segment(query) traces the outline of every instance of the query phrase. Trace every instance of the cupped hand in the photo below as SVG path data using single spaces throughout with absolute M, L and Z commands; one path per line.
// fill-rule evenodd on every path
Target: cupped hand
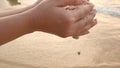
M 36 6 L 30 10 L 29 9 L 28 18 L 29 22 L 31 25 L 32 29 L 34 29 L 34 31 L 41 31 L 57 35 L 61 37 L 78 36 L 79 36 L 89 33 L 88 30 L 94 26 L 94 24 L 95 26 L 97 22 L 98 21 L 94 20 L 95 14 L 96 16 L 96 11 L 92 8 L 94 7 L 93 4 L 89 3 L 84 5 L 83 6 L 81 0 L 44 0 L 41 2 Z M 78 6 L 75 10 L 69 11 L 66 10 L 65 7 L 66 6 L 69 5 Z

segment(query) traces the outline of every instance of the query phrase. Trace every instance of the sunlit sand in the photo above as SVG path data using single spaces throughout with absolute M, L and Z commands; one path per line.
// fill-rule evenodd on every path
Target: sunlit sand
M 65 38 L 67 39 L 62 38 L 49 34 L 40 32 L 36 32 L 31 34 L 26 35 L 15 40 L 0 47 L 0 67 L 3 68 L 120 68 L 120 18 L 114 16 L 101 13 L 98 13 L 96 17 L 98 21 L 98 25 L 91 29 L 91 33 L 88 35 L 80 37 L 80 39 L 76 40 L 72 38 Z M 120 0 L 91 0 L 91 2 L 92 2 L 97 6 L 108 8 L 116 8 L 120 7 Z M 20 0 L 21 3 L 22 1 L 22 6 L 12 7 L 8 7 L 11 8 L 11 9 L 19 7 L 19 8 L 24 7 L 31 4 L 35 2 L 35 0 Z M 77 53 L 80 52 L 80 54 Z

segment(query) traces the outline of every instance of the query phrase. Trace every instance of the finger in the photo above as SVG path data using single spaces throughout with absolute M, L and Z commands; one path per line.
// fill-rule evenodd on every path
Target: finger
M 76 36 L 80 36 L 85 35 L 91 33 L 89 31 L 86 31 L 82 32 L 78 35 Z
M 90 3 L 88 4 L 79 6 L 75 9 L 72 11 L 70 11 L 71 16 L 73 17 L 74 21 L 77 21 L 82 18 L 89 14 L 93 9 L 94 7 L 94 5 Z
M 77 39 L 79 36 L 84 35 L 89 33 L 89 29 L 90 29 L 97 24 L 97 20 L 95 19 L 92 24 L 89 25 L 85 27 L 82 31 L 78 31 L 73 37 L 73 38 Z
M 85 17 L 79 21 L 75 23 L 76 30 L 79 30 L 85 27 L 86 25 L 91 23 L 94 18 L 96 14 L 96 11 L 94 10 Z
M 82 33 L 83 34 L 85 33 L 83 32 L 90 31 L 88 30 L 97 24 L 97 21 L 95 20 L 93 21 L 92 22 L 92 23 L 88 25 L 84 28 L 82 30 L 78 30 L 74 35 L 74 36 L 78 36 Z
M 95 19 L 94 21 L 86 26 L 83 31 L 89 30 L 97 24 L 97 20 Z
M 87 22 L 86 25 L 88 25 L 92 23 L 95 23 L 93 22 L 97 19 L 94 19 L 95 16 L 97 11 L 94 9 L 92 9 L 94 10 L 90 12 L 89 15 L 92 15 L 93 13 L 93 19 L 90 20 L 92 21 Z
M 85 1 L 81 0 L 56 0 L 57 3 L 59 7 L 61 7 L 69 5 L 75 5 L 73 6 L 77 5 L 80 5 Z
M 79 36 L 85 35 L 91 33 L 89 31 L 86 31 L 79 33 L 78 37 Z
M 95 19 L 92 23 L 83 28 L 83 30 L 81 30 L 81 32 L 88 31 L 92 28 L 97 24 L 97 20 Z M 78 31 L 78 33 L 79 33 L 79 32 Z M 77 34 L 76 33 L 76 35 L 77 35 Z
M 90 24 L 93 19 L 95 15 L 93 12 L 91 15 L 91 13 L 84 18 L 76 23 L 75 24 L 74 26 L 75 30 L 73 36 L 76 36 L 81 35 L 79 33 L 83 32 L 84 28 L 86 27 L 88 23 L 86 22 L 90 22 Z M 87 31 L 86 29 L 85 31 Z

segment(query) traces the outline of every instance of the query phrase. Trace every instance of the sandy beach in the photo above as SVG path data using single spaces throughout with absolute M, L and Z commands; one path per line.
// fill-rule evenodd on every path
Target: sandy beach
M 105 13 L 99 12 L 99 9 L 96 17 L 98 21 L 98 25 L 97 25 L 89 31 L 92 33 L 81 37 L 77 40 L 74 39 L 70 37 L 71 38 L 61 38 L 54 35 L 49 34 L 41 32 L 36 32 L 23 36 L 19 38 L 0 47 L 0 68 L 120 68 L 120 17 L 113 16 Z M 107 8 L 113 9 L 111 8 L 120 8 L 120 0 L 113 0 L 115 1 L 106 0 L 100 1 L 102 0 L 91 0 L 95 5 L 95 6 Z M 31 4 L 35 2 L 37 0 L 30 0 L 32 1 L 26 0 L 19 0 L 22 4 L 23 5 L 13 7 L 9 6 L 10 7 L 5 7 L 5 9 L 14 9 L 24 7 Z M 113 15 L 115 13 L 114 11 Z M 81 52 L 80 53 L 80 54 L 77 53 Z

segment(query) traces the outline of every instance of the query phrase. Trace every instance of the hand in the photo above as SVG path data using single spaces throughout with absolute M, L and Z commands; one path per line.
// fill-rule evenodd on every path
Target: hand
M 88 33 L 88 30 L 97 23 L 95 22 L 97 21 L 93 21 L 94 17 L 95 17 L 96 11 L 94 10 L 93 9 L 94 6 L 90 3 L 85 5 L 81 5 L 81 0 L 44 0 L 35 7 L 31 9 L 27 15 L 28 15 L 28 19 L 31 25 L 32 28 L 33 26 L 34 31 L 41 31 L 54 34 L 62 37 L 77 36 L 84 35 L 82 34 Z M 77 9 L 70 11 L 66 11 L 64 7 L 68 5 L 77 5 L 78 7 Z

